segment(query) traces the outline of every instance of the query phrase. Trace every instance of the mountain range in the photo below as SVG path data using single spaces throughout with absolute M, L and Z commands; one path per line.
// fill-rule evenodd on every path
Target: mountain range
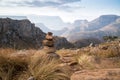
M 16 20 L 28 19 L 27 16 L 15 16 L 11 15 L 13 16 L 9 15 L 0 15 L 0 18 L 10 18 Z
M 18 16 L 4 15 L 0 15 L 0 18 L 10 18 L 16 20 L 20 20 L 27 19 L 31 21 L 31 22 L 35 24 L 35 26 L 39 27 L 42 31 L 47 33 L 48 32 L 52 32 L 56 35 L 60 35 L 64 32 L 66 32 L 64 31 L 68 28 L 65 28 L 69 26 L 69 24 L 64 22 L 59 16 L 44 16 L 32 15 L 22 16 Z
M 40 23 L 44 24 L 45 26 L 43 27 L 47 26 L 46 27 L 52 30 L 59 30 L 67 26 L 67 23 L 63 23 L 65 22 L 58 16 L 47 16 L 43 15 L 41 16 L 33 15 L 29 15 L 31 16 L 27 16 L 30 21 L 36 24 L 37 22 L 37 24 Z M 40 26 L 41 26 L 41 25 L 40 24 Z
M 83 22 L 82 24 L 80 20 L 79 23 L 79 25 L 75 26 L 74 24 L 74 28 L 72 28 L 67 31 L 63 34 L 61 35 L 65 37 L 70 41 L 73 42 L 77 41 L 81 39 L 94 38 L 100 39 L 101 40 L 103 36 L 107 36 L 111 35 L 116 36 L 120 36 L 120 16 L 114 15 L 103 15 L 98 18 L 94 20 L 89 22 L 85 20 L 81 21 Z
M 12 18 L 13 19 L 19 19 L 17 20 L 24 19 L 28 19 L 38 27 L 44 32 L 46 32 L 46 33 L 50 31 L 54 33 L 54 35 L 65 37 L 67 38 L 67 40 L 74 43 L 74 42 L 89 39 L 87 40 L 91 39 L 89 40 L 95 40 L 95 41 L 97 40 L 102 41 L 102 37 L 104 36 L 111 35 L 116 36 L 120 36 L 120 16 L 116 15 L 102 15 L 99 17 L 91 21 L 85 20 L 76 20 L 72 23 L 66 23 L 58 16 L 40 16 L 31 15 L 27 16 L 6 16 Z M 5 16 L 0 16 L 4 18 Z M 51 30 L 50 28 L 51 26 Z
M 35 26 L 36 25 L 32 23 L 27 19 L 19 20 L 15 20 L 8 18 L 0 18 L 0 48 L 3 47 L 1 48 L 5 47 L 4 48 L 8 47 L 18 49 L 27 49 L 31 48 L 38 49 L 42 47 L 43 47 L 42 42 L 45 38 L 46 33 L 45 33 L 39 28 Z M 65 39 L 67 38 L 61 37 L 59 37 L 55 36 L 55 47 L 56 49 L 67 48 L 73 47 L 73 45 L 69 42 Z

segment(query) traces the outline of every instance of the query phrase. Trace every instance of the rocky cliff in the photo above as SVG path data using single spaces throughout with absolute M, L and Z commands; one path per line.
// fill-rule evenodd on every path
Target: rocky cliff
M 27 19 L 21 20 L 13 20 L 9 18 L 0 18 L 0 47 L 7 47 L 21 49 L 28 48 L 26 49 L 31 48 L 35 48 L 37 49 L 42 47 L 42 42 L 45 37 L 45 33 L 39 28 L 37 27 L 32 23 L 28 20 Z M 55 37 L 55 47 L 58 49 L 64 48 L 68 48 L 72 47 L 72 44 L 68 42 L 65 38 Z
M 68 42 L 66 38 L 62 37 L 59 37 L 55 36 L 55 45 L 56 49 L 67 48 L 71 48 L 75 47 L 72 43 Z
M 39 48 L 42 44 L 42 40 L 44 39 L 45 35 L 44 31 L 43 33 L 39 28 L 35 27 L 35 25 L 33 24 L 28 20 L 27 19 L 23 20 L 13 20 L 9 18 L 1 18 L 0 21 L 0 47 L 8 47 L 19 48 L 17 49 L 22 48 Z

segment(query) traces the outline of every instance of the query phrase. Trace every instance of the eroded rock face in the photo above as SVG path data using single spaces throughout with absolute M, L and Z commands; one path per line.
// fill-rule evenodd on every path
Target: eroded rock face
M 120 80 L 120 68 L 115 68 L 117 69 L 106 69 L 92 70 L 85 70 L 76 72 L 71 76 L 71 80 Z
M 7 47 L 20 49 L 29 48 L 35 48 L 37 49 L 41 47 L 42 46 L 42 42 L 45 38 L 45 36 L 46 34 L 40 29 L 33 24 L 28 20 L 27 19 L 23 20 L 13 20 L 9 18 L 0 18 L 0 47 Z M 66 38 L 59 37 L 55 37 L 55 48 L 57 49 L 66 48 L 70 48 L 74 46 L 66 40 Z
M 29 20 L 13 20 L 8 18 L 4 18 L 2 19 L 1 17 L 0 22 L 0 47 L 6 47 L 21 48 L 40 48 L 42 44 L 42 40 L 44 39 L 45 35 L 45 33 L 41 30 L 38 28 L 34 26 L 36 25 L 32 24 Z
M 68 41 L 67 40 L 67 39 L 63 37 L 59 37 L 55 36 L 55 45 L 56 49 L 67 48 L 73 48 L 75 46 L 73 44 Z
M 82 39 L 74 42 L 74 46 L 77 48 L 79 48 L 89 46 L 92 44 L 92 46 L 94 46 L 101 43 L 102 41 L 96 38 L 89 38 L 87 39 Z

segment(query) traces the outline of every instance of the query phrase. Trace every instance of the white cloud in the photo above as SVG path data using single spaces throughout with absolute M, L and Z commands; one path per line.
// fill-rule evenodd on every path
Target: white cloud
M 3 14 L 10 15 L 28 15 L 32 14 L 39 15 L 58 16 L 59 16 L 66 22 L 70 22 L 68 21 L 72 22 L 77 19 L 86 19 L 90 20 L 94 19 L 99 16 L 105 14 L 115 14 L 120 15 L 120 10 L 117 9 L 112 6 L 114 8 L 110 8 L 106 6 L 106 8 L 102 8 L 100 7 L 102 6 L 98 6 L 101 8 L 96 8 L 96 7 L 98 4 L 99 3 L 94 3 L 97 5 L 92 5 L 85 2 L 84 2 L 85 0 L 82 0 L 82 2 L 79 1 L 81 0 L 0 0 L 0 15 L 5 15 Z M 89 1 L 87 0 L 85 1 Z M 84 7 L 85 5 L 85 9 Z
M 4 7 L 2 8 L 7 7 L 12 7 L 10 8 L 17 7 L 28 7 L 32 8 L 33 7 L 38 8 L 39 7 L 40 8 L 45 7 L 56 8 L 54 9 L 58 8 L 57 9 L 70 12 L 75 10 L 76 9 L 80 7 L 79 3 L 80 3 L 81 0 L 1 0 L 0 3 L 0 7 Z

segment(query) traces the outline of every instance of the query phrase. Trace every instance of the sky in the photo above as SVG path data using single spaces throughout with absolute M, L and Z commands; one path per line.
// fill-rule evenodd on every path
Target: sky
M 0 0 L 0 15 L 39 15 L 56 16 L 60 16 L 64 22 L 74 22 L 74 20 L 79 19 L 86 19 L 90 21 L 100 16 L 100 15 L 104 15 L 111 14 L 120 15 L 120 0 Z

